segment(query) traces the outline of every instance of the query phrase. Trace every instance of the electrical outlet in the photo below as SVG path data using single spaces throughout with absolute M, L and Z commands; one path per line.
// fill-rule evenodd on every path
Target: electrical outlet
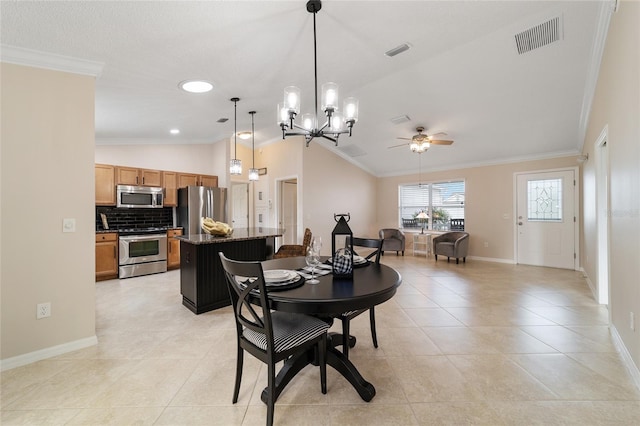
M 630 312 L 629 326 L 631 331 L 635 331 L 635 322 L 634 313 L 632 312 Z
M 487 248 L 489 247 L 489 243 L 488 242 L 484 242 L 484 247 Z
M 43 303 L 37 304 L 37 308 L 36 319 L 40 319 L 52 316 L 51 315 L 51 303 L 49 302 L 45 302 L 47 303 Z

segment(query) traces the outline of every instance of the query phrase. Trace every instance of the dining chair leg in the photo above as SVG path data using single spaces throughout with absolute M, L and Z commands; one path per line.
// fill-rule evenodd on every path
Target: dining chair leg
M 233 404 L 237 403 L 241 383 L 243 364 L 243 357 L 244 351 L 238 344 L 236 375 L 235 385 L 233 397 Z
M 322 338 L 318 344 L 318 358 L 320 370 L 321 386 L 321 391 L 323 394 L 327 394 L 327 390 L 326 377 L 327 373 L 326 367 L 327 363 L 326 359 L 327 345 L 327 338 L 326 333 Z
M 374 307 L 371 307 L 369 311 L 370 315 L 370 325 L 373 343 L 374 347 L 378 348 L 377 336 L 376 332 L 375 323 L 375 312 Z
M 349 355 L 349 346 L 350 320 L 347 318 L 342 318 L 343 341 L 343 354 L 344 354 L 347 359 Z
M 275 362 L 270 362 L 268 366 L 268 385 L 267 408 L 267 417 L 266 426 L 272 426 L 274 421 L 275 390 Z

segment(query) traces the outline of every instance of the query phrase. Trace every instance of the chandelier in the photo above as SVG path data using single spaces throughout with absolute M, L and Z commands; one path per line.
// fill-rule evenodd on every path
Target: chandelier
M 234 102 L 234 158 L 230 160 L 230 175 L 242 175 L 242 165 L 241 160 L 237 159 L 237 103 L 240 99 L 238 97 L 230 98 L 230 101 Z
M 300 88 L 293 86 L 289 86 L 284 89 L 284 96 L 283 103 L 278 105 L 278 123 L 282 129 L 283 139 L 289 136 L 305 136 L 306 146 L 316 137 L 320 137 L 330 140 L 337 146 L 339 135 L 347 133 L 351 136 L 353 126 L 358 119 L 358 100 L 351 97 L 345 99 L 341 113 L 338 107 L 339 101 L 339 88 L 337 84 L 329 82 L 322 85 L 321 108 L 325 115 L 327 121 L 320 127 L 318 123 L 318 97 L 317 64 L 316 17 L 316 13 L 322 8 L 321 0 L 309 0 L 306 4 L 307 11 L 313 14 L 314 64 L 315 102 L 314 106 L 315 110 L 314 114 L 307 113 L 302 115 L 300 124 L 296 124 L 295 120 L 300 111 Z

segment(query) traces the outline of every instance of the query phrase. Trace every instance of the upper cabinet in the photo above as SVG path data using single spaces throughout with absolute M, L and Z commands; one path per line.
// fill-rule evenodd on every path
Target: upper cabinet
M 181 188 L 189 186 L 199 186 L 218 187 L 218 177 L 210 175 L 198 175 L 194 174 L 180 173 L 178 176 L 178 188 Z
M 163 186 L 165 190 L 164 201 L 164 206 L 170 207 L 177 206 L 178 172 L 163 171 Z
M 218 187 L 218 177 L 213 175 L 205 175 L 146 169 L 100 164 L 95 164 L 95 199 L 96 205 L 111 206 L 116 206 L 116 185 L 139 185 L 165 188 L 164 201 L 164 206 L 171 207 L 177 206 L 177 189 L 189 186 L 199 186 Z
M 95 201 L 96 205 L 102 205 L 111 206 L 116 204 L 115 181 L 115 167 L 111 165 L 95 164 Z
M 127 185 L 138 185 L 160 187 L 162 186 L 162 172 L 158 170 L 141 169 L 128 167 L 121 167 L 119 166 L 115 168 L 115 176 L 116 184 Z

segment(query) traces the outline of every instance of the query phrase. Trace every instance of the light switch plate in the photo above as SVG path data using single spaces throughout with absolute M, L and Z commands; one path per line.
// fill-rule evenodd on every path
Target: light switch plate
M 64 217 L 63 222 L 62 232 L 76 232 L 76 222 L 75 218 L 65 218 Z

